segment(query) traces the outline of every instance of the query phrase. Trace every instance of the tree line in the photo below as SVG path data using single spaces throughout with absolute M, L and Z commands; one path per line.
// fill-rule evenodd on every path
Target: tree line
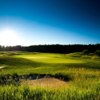
M 0 51 L 23 51 L 34 52 L 38 52 L 53 53 L 69 53 L 76 52 L 80 52 L 84 50 L 88 50 L 90 52 L 95 52 L 96 50 L 100 50 L 100 44 L 92 44 L 84 45 L 80 44 L 66 45 L 54 44 L 50 44 L 52 45 L 38 45 L 24 46 L 16 45 L 18 46 L 0 46 Z

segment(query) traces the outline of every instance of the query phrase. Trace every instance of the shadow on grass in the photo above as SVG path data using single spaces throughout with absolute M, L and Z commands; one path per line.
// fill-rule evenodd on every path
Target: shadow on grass
M 0 75 L 0 85 L 11 85 L 12 84 L 16 85 L 20 85 L 21 81 L 21 80 L 25 79 L 23 80 L 34 80 L 44 78 L 56 78 L 60 80 L 62 80 L 66 82 L 70 81 L 71 80 L 73 79 L 68 75 L 65 75 L 61 73 L 51 74 L 40 74 L 32 73 L 23 75 L 19 75 L 16 73 L 14 74 L 11 75 L 11 74 Z
M 57 67 L 62 69 L 63 67 L 63 69 L 70 68 L 80 68 L 91 69 L 95 69 L 100 70 L 100 63 L 92 62 L 89 62 L 85 63 L 80 63 L 82 64 L 78 63 L 74 63 L 66 64 L 67 63 L 63 64 L 65 63 L 61 64 L 51 64 L 52 67 L 57 68 Z
M 4 65 L 2 64 L 6 65 L 13 66 L 20 66 L 18 65 L 22 66 L 20 65 L 25 66 L 36 66 L 34 67 L 38 66 L 41 66 L 45 64 L 33 61 L 23 58 L 19 58 L 6 56 L 2 56 L 1 58 L 0 56 L 0 64 Z

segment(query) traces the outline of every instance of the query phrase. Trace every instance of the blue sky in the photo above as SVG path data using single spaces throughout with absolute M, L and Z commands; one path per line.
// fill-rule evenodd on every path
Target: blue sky
M 11 30 L 15 30 L 17 35 L 18 34 L 20 38 L 21 36 L 21 41 L 17 44 L 17 42 L 16 41 L 14 45 L 24 45 L 43 44 L 91 44 L 100 43 L 100 1 L 98 0 L 0 0 L 0 30 L 3 30 L 9 27 Z M 9 37 L 9 32 L 5 34 L 7 35 L 9 39 L 13 38 L 15 37 Z M 4 44 L 2 45 L 8 45 L 6 44 L 2 43 Z M 7 44 L 10 45 L 10 44 L 11 43 Z

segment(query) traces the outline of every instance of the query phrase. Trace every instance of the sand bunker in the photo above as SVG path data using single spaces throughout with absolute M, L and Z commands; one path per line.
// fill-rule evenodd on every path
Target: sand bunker
M 55 78 L 40 78 L 42 79 L 29 80 L 21 82 L 26 85 L 32 86 L 43 87 L 49 87 L 54 88 L 67 87 L 69 86 L 69 83 Z
M 0 70 L 1 69 L 5 68 L 5 66 L 0 66 Z

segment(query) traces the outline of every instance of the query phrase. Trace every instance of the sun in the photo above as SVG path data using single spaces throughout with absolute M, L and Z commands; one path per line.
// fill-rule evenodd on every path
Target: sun
M 9 46 L 20 45 L 21 40 L 19 35 L 18 32 L 13 29 L 9 28 L 7 28 L 3 29 L 0 33 L 0 45 Z

